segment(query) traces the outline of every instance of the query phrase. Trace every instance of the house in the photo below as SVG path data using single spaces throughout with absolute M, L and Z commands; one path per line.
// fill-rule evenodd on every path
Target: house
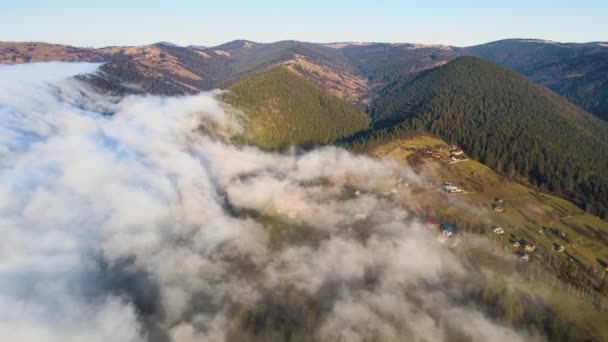
M 458 187 L 453 185 L 450 183 L 448 184 L 444 184 L 443 189 L 446 191 L 451 191 L 457 189 Z
M 442 224 L 441 227 L 442 235 L 446 237 L 448 237 L 452 235 L 453 233 L 453 228 L 450 226 L 446 224 Z
M 463 189 L 462 189 L 457 186 L 456 186 L 449 182 L 444 182 L 443 188 L 443 192 L 444 191 L 450 194 L 457 193 L 462 193 L 463 191 Z
M 463 190 L 455 186 L 444 186 L 443 189 L 446 192 L 450 194 L 453 193 L 459 193 Z
M 564 252 L 565 249 L 564 246 L 556 243 L 555 242 L 554 247 L 555 251 L 560 252 Z
M 526 241 L 524 246 L 524 250 L 527 252 L 533 252 L 536 248 L 536 247 L 535 243 L 530 241 Z
M 501 227 L 497 227 L 493 230 L 496 234 L 500 235 L 504 234 L 504 229 Z
M 519 255 L 519 259 L 525 262 L 527 262 L 531 259 L 530 258 L 528 254 L 521 254 L 523 255 Z
M 451 151 L 452 156 L 462 156 L 464 153 L 465 152 L 461 149 L 458 148 Z
M 494 207 L 494 211 L 498 212 L 500 213 L 504 211 L 504 208 L 500 206 L 496 205 Z
M 519 241 L 515 241 L 512 246 L 516 248 L 519 248 L 521 245 Z

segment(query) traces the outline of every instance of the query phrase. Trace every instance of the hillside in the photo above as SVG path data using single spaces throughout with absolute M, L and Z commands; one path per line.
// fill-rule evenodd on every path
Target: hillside
M 224 87 L 237 81 L 242 78 L 276 66 L 282 65 L 316 84 L 321 89 L 353 103 L 368 91 L 366 80 L 359 75 L 342 54 L 334 49 L 317 44 L 293 41 L 283 41 L 265 44 L 242 40 L 237 40 L 219 46 L 206 48 L 169 46 L 164 44 L 152 46 L 160 52 L 136 57 L 126 53 L 116 54 L 110 63 L 103 66 L 103 70 L 109 75 L 141 85 L 145 92 L 165 94 L 190 93 Z
M 500 226 L 506 229 L 506 233 L 515 233 L 519 236 L 533 240 L 547 250 L 551 250 L 554 243 L 564 244 L 564 240 L 552 234 L 539 234 L 539 229 L 546 227 L 556 228 L 566 233 L 570 240 L 576 243 L 577 247 L 567 252 L 588 267 L 599 267 L 597 259 L 608 260 L 608 223 L 585 212 L 566 200 L 540 192 L 514 177 L 497 173 L 486 166 L 466 156 L 461 160 L 450 160 L 449 144 L 439 138 L 425 135 L 417 135 L 410 138 L 392 140 L 371 149 L 369 153 L 375 156 L 387 156 L 399 162 L 410 165 L 420 174 L 428 178 L 439 189 L 445 180 L 465 190 L 461 193 L 450 194 L 448 198 L 455 198 L 475 208 L 476 215 L 472 215 L 445 200 L 445 191 L 431 191 L 423 196 L 418 194 L 419 210 L 431 210 L 434 216 L 448 219 L 454 222 L 460 222 L 459 226 L 482 224 L 488 227 Z M 501 198 L 504 211 L 498 212 L 492 209 L 496 198 Z M 504 238 L 502 243 L 509 243 Z
M 585 300 L 599 294 L 604 298 L 608 293 L 602 274 L 608 259 L 608 223 L 585 212 L 566 200 L 537 191 L 524 182 L 496 172 L 484 165 L 466 156 L 461 160 L 453 161 L 450 157 L 450 145 L 440 138 L 424 135 L 418 135 L 408 138 L 391 140 L 370 150 L 371 155 L 392 158 L 398 162 L 413 167 L 432 187 L 416 192 L 416 205 L 407 209 L 434 222 L 449 222 L 462 231 L 484 235 L 488 244 L 495 247 L 495 254 L 508 254 L 521 257 L 522 246 L 513 245 L 521 239 L 534 242 L 536 248 L 528 263 L 521 263 L 523 267 L 537 266 L 543 270 L 531 276 L 538 283 L 530 287 L 546 286 L 550 302 L 558 305 L 560 311 L 581 324 L 594 326 L 598 329 L 593 335 L 608 337 L 608 330 L 605 324 L 605 313 L 590 307 L 586 308 L 572 304 L 576 296 L 570 288 L 585 288 L 585 292 L 594 294 Z M 487 264 L 494 269 L 504 269 L 491 254 L 473 253 L 474 258 Z M 458 187 L 462 192 L 447 193 L 444 181 Z M 498 211 L 494 209 L 499 200 L 502 209 Z M 556 246 L 564 246 L 563 252 L 556 251 Z M 496 227 L 502 227 L 498 234 L 494 231 Z
M 510 68 L 531 78 L 534 82 L 544 85 L 589 112 L 605 120 L 608 120 L 608 44 L 599 42 L 581 43 L 563 43 L 531 39 L 508 39 L 469 47 L 460 47 L 436 45 L 372 43 L 339 43 L 328 45 L 340 50 L 354 67 L 369 80 L 369 87 L 374 89 L 372 96 L 384 86 L 411 76 L 419 72 L 440 66 L 458 57 L 471 55 L 485 59 Z
M 372 84 L 383 84 L 397 80 L 399 77 L 415 73 L 442 65 L 455 58 L 464 54 L 464 50 L 461 48 L 439 45 L 401 44 L 377 43 L 370 43 L 368 44 L 346 44 L 339 47 L 342 52 L 357 69 L 369 79 Z
M 101 62 L 109 58 L 105 51 L 62 45 L 52 44 L 37 42 L 27 42 L 23 43 L 17 42 L 0 42 L 0 64 L 15 64 L 19 63 L 57 61 L 76 62 Z
M 108 62 L 101 67 L 104 74 L 96 76 L 102 80 L 92 78 L 98 85 L 103 84 L 111 91 L 119 87 L 118 83 L 125 83 L 131 92 L 171 95 L 192 93 L 225 87 L 244 77 L 281 65 L 311 81 L 322 90 L 363 107 L 386 87 L 414 76 L 420 72 L 441 66 L 458 57 L 469 55 L 480 57 L 518 71 L 563 96 L 575 104 L 603 119 L 608 119 L 608 44 L 596 42 L 575 44 L 526 39 L 510 39 L 469 47 L 399 43 L 343 43 L 317 44 L 290 40 L 270 43 L 260 43 L 244 40 L 237 40 L 211 47 L 195 46 L 183 47 L 164 42 L 149 45 L 130 47 L 83 48 L 34 42 L 0 42 L 0 63 L 18 63 L 48 61 L 83 61 Z
M 571 101 L 575 104 L 605 120 L 608 120 L 608 43 L 561 43 L 549 41 L 525 39 L 508 39 L 466 48 L 469 53 L 505 66 L 522 73 L 538 83 L 546 86 Z
M 608 217 L 608 141 L 608 124 L 580 110 L 557 95 L 537 85 L 518 73 L 474 57 L 461 57 L 446 65 L 429 71 L 410 81 L 387 90 L 372 106 L 374 132 L 358 139 L 353 148 L 362 149 L 416 131 L 428 131 L 446 138 L 449 142 L 461 145 L 466 153 L 495 169 L 510 174 L 519 173 L 527 177 L 540 188 L 571 199 L 578 205 L 602 217 Z
M 228 88 L 230 92 L 224 95 L 223 99 L 247 114 L 246 124 L 248 135 L 245 140 L 262 147 L 270 149 L 286 147 L 290 145 L 301 145 L 324 144 L 367 128 L 369 121 L 365 115 L 353 106 L 337 97 L 320 90 L 311 82 L 283 67 L 275 67 L 263 72 L 247 77 L 232 85 Z

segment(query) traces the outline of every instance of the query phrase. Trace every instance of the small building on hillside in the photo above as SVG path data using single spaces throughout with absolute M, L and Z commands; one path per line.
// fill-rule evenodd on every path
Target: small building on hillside
M 524 246 L 524 250 L 527 252 L 533 252 L 536 248 L 536 246 L 534 242 L 530 241 L 526 241 L 525 245 Z
M 461 156 L 465 153 L 464 152 L 462 149 L 458 148 L 457 148 L 453 150 L 451 152 L 452 157 L 453 156 Z
M 453 184 L 449 182 L 444 182 L 443 187 L 442 186 L 443 191 L 449 194 L 461 193 L 465 191 L 464 190 Z
M 565 248 L 563 245 L 556 243 L 555 242 L 554 247 L 555 251 L 560 252 L 564 252 Z
M 442 235 L 448 237 L 452 235 L 453 233 L 453 228 L 450 226 L 446 224 L 442 224 L 441 227 L 441 229 Z

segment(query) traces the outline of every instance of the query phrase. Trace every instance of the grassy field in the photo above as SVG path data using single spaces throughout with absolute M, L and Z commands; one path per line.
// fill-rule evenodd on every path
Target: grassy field
M 447 144 L 441 139 L 429 136 L 420 136 L 413 139 L 399 139 L 393 140 L 386 144 L 378 146 L 372 150 L 372 154 L 377 155 L 384 155 L 389 156 L 399 161 L 403 161 L 410 155 L 426 147 L 445 146 L 447 149 Z
M 539 247 L 564 260 L 570 259 L 600 270 L 601 262 L 608 261 L 608 223 L 585 212 L 567 200 L 543 193 L 526 184 L 525 179 L 511 179 L 497 173 L 479 162 L 472 160 L 451 163 L 449 158 L 435 158 L 428 154 L 428 149 L 447 151 L 449 146 L 440 139 L 428 136 L 421 136 L 409 139 L 395 140 L 374 149 L 371 153 L 376 156 L 388 156 L 400 162 L 409 163 L 425 178 L 429 186 L 415 194 L 420 208 L 432 207 L 437 215 L 459 222 L 465 222 L 475 225 L 483 224 L 486 228 L 503 227 L 504 235 L 489 235 L 503 253 L 514 253 L 518 250 L 511 246 L 515 237 L 535 242 Z M 519 279 L 518 287 L 541 296 L 546 304 L 565 318 L 588 330 L 599 340 L 608 340 L 608 314 L 600 311 L 590 303 L 569 295 L 564 287 L 557 287 L 532 279 L 524 279 L 515 275 L 514 264 L 483 249 L 472 249 L 467 252 L 480 266 L 496 271 L 501 275 Z M 445 180 L 465 190 L 462 194 L 448 195 L 440 190 Z M 555 243 L 565 246 L 565 251 L 561 253 L 554 250 Z M 497 199 L 501 199 L 502 213 L 494 210 Z M 555 234 L 556 228 L 561 233 Z
M 452 182 L 466 191 L 462 194 L 448 196 L 437 191 L 420 194 L 420 204 L 442 203 L 435 207 L 444 216 L 453 217 L 458 220 L 503 227 L 505 234 L 499 237 L 507 245 L 515 237 L 533 241 L 545 250 L 552 251 L 556 243 L 565 247 L 565 253 L 557 253 L 564 258 L 570 256 L 591 267 L 600 267 L 600 260 L 608 262 L 608 223 L 585 212 L 566 200 L 540 192 L 525 184 L 525 180 L 515 180 L 498 174 L 478 161 L 470 160 L 454 163 L 439 160 L 423 154 L 422 162 L 416 166 L 420 172 L 429 178 L 430 184 L 439 184 L 445 181 Z M 428 136 L 420 136 L 405 140 L 395 140 L 374 149 L 371 154 L 378 156 L 387 156 L 406 163 L 408 158 L 421 149 L 437 147 L 447 148 L 447 144 L 440 139 Z M 502 199 L 503 212 L 496 212 L 493 208 L 498 198 Z
M 608 324 L 606 324 L 608 317 L 607 313 L 596 310 L 589 304 L 578 300 L 568 295 L 565 291 L 553 288 L 549 289 L 543 284 L 531 282 L 527 284 L 534 293 L 539 293 L 550 307 L 557 311 L 564 313 L 565 317 L 574 322 L 583 326 L 590 331 L 601 340 L 608 340 Z

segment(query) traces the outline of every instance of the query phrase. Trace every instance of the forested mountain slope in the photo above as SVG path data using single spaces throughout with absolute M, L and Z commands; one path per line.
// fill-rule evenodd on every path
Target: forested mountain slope
M 422 73 L 419 77 L 388 90 L 372 106 L 375 131 L 361 138 L 354 144 L 354 148 L 365 148 L 379 142 L 416 131 L 430 131 L 462 146 L 469 155 L 498 170 L 513 174 L 517 172 L 528 177 L 538 186 L 554 193 L 570 198 L 579 205 L 603 217 L 608 216 L 608 127 L 606 123 L 579 109 L 545 88 L 535 84 L 522 75 L 500 66 L 474 57 L 461 57 L 444 66 Z
M 608 44 L 600 42 L 582 43 L 561 43 L 549 41 L 526 39 L 508 39 L 466 48 L 469 53 L 505 66 L 522 73 L 538 83 L 546 86 L 579 106 L 603 119 L 608 121 Z
M 392 82 L 404 75 L 408 75 L 439 66 L 466 53 L 464 49 L 456 47 L 439 45 L 401 44 L 377 43 L 370 43 L 368 44 L 347 44 L 340 48 L 341 51 L 358 70 L 369 79 L 372 84 L 380 83 L 380 84 Z
M 20 42 L 0 42 L 0 63 L 19 63 L 43 61 L 90 61 L 103 62 L 101 80 L 93 78 L 97 85 L 106 84 L 110 90 L 118 88 L 121 82 L 133 92 L 171 95 L 192 93 L 224 87 L 246 76 L 281 65 L 311 81 L 321 89 L 350 102 L 365 104 L 386 87 L 401 79 L 414 76 L 419 72 L 440 66 L 460 56 L 473 55 L 492 61 L 524 74 L 536 82 L 548 87 L 584 109 L 604 119 L 608 119 L 608 43 L 597 42 L 576 44 L 527 39 L 509 39 L 470 47 L 462 47 L 400 43 L 342 43 L 320 44 L 289 40 L 270 43 L 260 43 L 244 40 L 237 40 L 213 47 L 188 46 L 183 47 L 165 43 L 130 47 L 80 48 L 42 43 Z
M 271 149 L 281 148 L 293 145 L 325 144 L 345 136 L 353 134 L 368 127 L 369 121 L 366 115 L 350 104 L 337 97 L 320 90 L 311 82 L 283 67 L 276 67 L 245 78 L 229 87 L 229 92 L 224 95 L 223 99 L 237 108 L 242 110 L 247 116 L 245 123 L 246 129 L 246 140 L 261 147 Z
M 352 102 L 358 99 L 367 92 L 367 82 L 348 61 L 340 51 L 322 45 L 295 41 L 283 41 L 265 44 L 242 40 L 238 40 L 218 46 L 207 48 L 189 48 L 155 44 L 153 48 L 159 52 L 154 54 L 147 53 L 135 56 L 128 51 L 120 50 L 115 51 L 110 62 L 101 68 L 109 76 L 139 85 L 145 93 L 168 94 L 191 93 L 225 87 L 242 78 L 276 66 L 282 65 L 316 84 L 319 88 Z

